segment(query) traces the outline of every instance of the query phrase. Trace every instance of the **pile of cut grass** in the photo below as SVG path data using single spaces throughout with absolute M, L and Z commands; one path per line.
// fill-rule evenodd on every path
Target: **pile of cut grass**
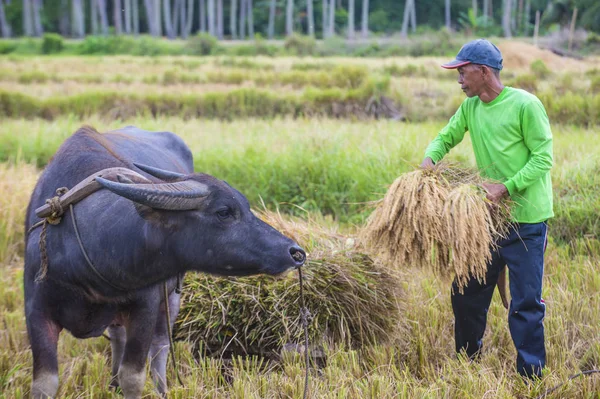
M 313 222 L 284 221 L 279 214 L 264 211 L 261 215 L 268 223 L 294 239 L 308 251 L 308 260 L 303 269 L 305 302 L 312 316 L 309 328 L 309 336 L 312 344 L 344 345 L 355 348 L 366 345 L 388 343 L 394 338 L 400 315 L 399 306 L 400 284 L 399 277 L 377 265 L 369 256 L 354 249 L 353 239 L 324 229 Z M 303 329 L 300 315 L 299 284 L 295 271 L 281 280 L 268 277 L 222 278 L 200 274 L 189 274 L 184 281 L 182 306 L 176 325 L 176 338 L 191 342 L 213 354 L 227 355 L 250 354 L 269 355 L 281 349 L 285 343 L 302 343 Z
M 455 277 L 461 289 L 472 276 L 483 282 L 491 256 L 490 249 L 494 247 L 498 239 L 506 234 L 510 220 L 510 204 L 504 203 L 497 207 L 491 207 L 482 187 L 483 179 L 476 173 L 462 167 L 442 163 L 430 170 L 416 170 L 402 175 L 395 180 L 368 220 L 360 235 L 361 241 L 370 253 L 384 264 L 399 269 L 414 267 L 431 270 L 434 274 L 444 279 Z

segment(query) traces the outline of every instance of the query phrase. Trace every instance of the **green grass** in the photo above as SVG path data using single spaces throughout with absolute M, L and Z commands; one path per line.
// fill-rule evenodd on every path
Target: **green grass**
M 426 146 L 444 124 L 438 123 L 414 124 L 383 120 L 377 121 L 345 121 L 322 119 L 281 119 L 265 120 L 257 119 L 226 121 L 204 120 L 186 120 L 179 118 L 145 118 L 140 116 L 123 122 L 94 117 L 85 120 L 103 132 L 130 124 L 149 130 L 170 130 L 182 136 L 194 153 L 195 169 L 226 180 L 246 194 L 252 204 L 257 205 L 263 200 L 270 209 L 278 208 L 301 216 L 305 211 L 322 213 L 344 224 L 362 224 L 371 210 L 365 203 L 382 198 L 391 182 L 400 174 L 418 166 Z M 597 216 L 600 212 L 597 194 L 600 146 L 595 130 L 571 126 L 553 125 L 555 164 L 551 173 L 555 190 L 556 217 L 550 221 L 550 231 L 560 242 L 585 236 L 600 239 L 600 228 Z M 51 123 L 41 120 L 10 120 L 0 125 L 0 161 L 11 160 L 17 152 L 25 162 L 43 166 L 64 140 L 81 126 L 81 120 L 72 117 L 59 119 Z M 469 166 L 475 165 L 468 137 L 448 157 Z

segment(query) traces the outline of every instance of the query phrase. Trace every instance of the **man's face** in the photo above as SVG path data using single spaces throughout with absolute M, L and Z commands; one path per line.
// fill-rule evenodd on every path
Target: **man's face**
M 457 68 L 458 74 L 458 82 L 461 86 L 461 88 L 465 94 L 469 97 L 479 96 L 484 88 L 484 74 L 483 70 L 484 66 L 476 64 L 469 64 Z

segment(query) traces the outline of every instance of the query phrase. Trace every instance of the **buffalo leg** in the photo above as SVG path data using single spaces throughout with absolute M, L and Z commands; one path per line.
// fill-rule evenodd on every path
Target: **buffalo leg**
M 146 376 L 145 371 L 145 365 L 156 324 L 158 315 L 156 311 L 160 302 L 160 295 L 153 295 L 154 300 L 136 303 L 131 309 L 126 328 L 126 342 L 122 360 L 119 368 L 118 375 L 119 384 L 123 392 L 125 399 L 137 399 L 141 398 Z
M 27 315 L 27 327 L 33 358 L 33 379 L 31 389 L 31 397 L 35 399 L 48 398 L 54 398 L 58 389 L 58 371 L 57 348 L 58 340 L 61 329 L 59 325 L 42 312 L 34 310 Z
M 119 387 L 118 378 L 118 374 L 119 368 L 121 364 L 124 352 L 126 341 L 126 331 L 124 326 L 119 326 L 115 325 L 109 327 L 109 332 L 111 345 L 112 365 L 111 381 L 109 386 L 115 389 Z
M 167 326 L 167 321 L 164 304 L 161 305 L 154 336 L 150 349 L 149 356 L 151 367 L 151 374 L 157 390 L 162 396 L 166 395 L 167 386 L 166 379 L 166 366 L 168 358 L 170 344 Z M 168 303 L 170 315 L 171 327 L 171 332 L 179 311 L 180 301 L 180 295 L 172 291 L 168 298 Z

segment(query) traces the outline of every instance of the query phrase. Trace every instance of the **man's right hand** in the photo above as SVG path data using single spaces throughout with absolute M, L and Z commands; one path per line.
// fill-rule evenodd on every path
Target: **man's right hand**
M 431 169 L 435 168 L 435 164 L 431 158 L 430 157 L 426 157 L 422 162 L 420 166 L 421 169 Z

